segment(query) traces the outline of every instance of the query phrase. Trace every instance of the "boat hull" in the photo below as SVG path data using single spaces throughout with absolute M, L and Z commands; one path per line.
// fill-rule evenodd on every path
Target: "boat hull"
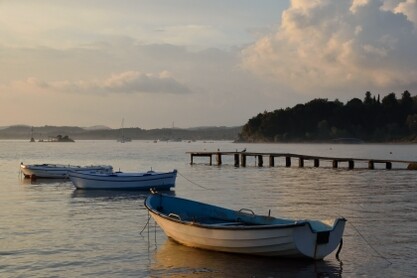
M 267 256 L 272 256 L 292 258 L 308 258 L 319 260 L 328 255 L 336 249 L 340 242 L 342 237 L 346 219 L 340 218 L 334 221 L 333 226 L 325 231 L 314 231 L 312 225 L 317 222 L 301 221 L 295 221 L 284 224 L 268 224 L 262 225 L 248 224 L 250 225 L 228 223 L 204 224 L 194 221 L 183 221 L 181 216 L 183 205 L 178 205 L 180 210 L 170 213 L 171 217 L 155 209 L 149 199 L 156 195 L 152 195 L 147 198 L 145 205 L 148 209 L 151 215 L 168 237 L 184 245 L 209 250 L 234 253 Z M 219 214 L 218 207 L 210 206 L 197 208 L 196 210 L 215 211 L 215 214 Z M 224 209 L 227 211 L 221 213 L 223 217 L 231 213 L 231 210 Z M 162 207 L 166 206 L 162 200 L 159 205 Z M 166 198 L 177 198 L 173 197 L 163 197 Z
M 158 190 L 169 190 L 170 188 L 175 186 L 177 171 L 175 170 L 171 172 L 155 172 L 151 171 L 143 173 L 121 173 L 105 174 L 90 172 L 71 172 L 69 176 L 74 185 L 78 189 L 112 189 L 135 190 L 148 190 L 152 188 Z
M 67 179 L 69 171 L 100 171 L 106 173 L 111 173 L 113 170 L 112 166 L 106 165 L 77 166 L 73 165 L 51 164 L 38 164 L 26 165 L 21 162 L 20 168 L 21 166 L 21 171 L 26 178 L 48 178 L 63 179 Z

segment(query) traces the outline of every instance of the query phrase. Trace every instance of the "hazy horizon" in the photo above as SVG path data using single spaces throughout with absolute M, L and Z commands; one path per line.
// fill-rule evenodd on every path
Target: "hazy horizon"
M 181 129 L 185 129 L 206 128 L 235 128 L 243 126 L 244 125 L 228 126 L 221 125 L 215 126 L 216 125 L 210 126 L 202 126 L 180 127 L 176 126 L 166 127 L 146 128 L 138 127 L 131 127 L 127 126 L 121 127 L 122 126 L 116 127 L 115 128 L 105 125 L 93 125 L 89 126 L 67 125 L 42 125 L 36 126 L 25 124 L 12 124 L 10 125 L 0 126 L 0 129 L 2 129 L 10 127 L 19 126 L 31 128 L 55 127 L 77 127 L 86 129 L 97 128 L 113 129 L 130 128 L 140 128 L 145 130 L 156 129 L 172 128 Z

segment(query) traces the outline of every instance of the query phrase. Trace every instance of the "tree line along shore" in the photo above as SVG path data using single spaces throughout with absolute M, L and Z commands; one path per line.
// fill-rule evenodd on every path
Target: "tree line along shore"
M 350 100 L 345 104 L 337 100 L 331 101 L 321 98 L 314 99 L 307 103 L 297 105 L 291 108 L 280 109 L 270 112 L 265 111 L 250 119 L 243 127 L 238 137 L 240 142 L 341 142 L 354 143 L 367 142 L 371 143 L 396 142 L 417 142 L 417 96 L 411 96 L 410 91 L 404 91 L 398 99 L 395 93 L 390 93 L 381 99 L 379 95 L 376 96 L 367 91 L 363 100 L 356 98 Z

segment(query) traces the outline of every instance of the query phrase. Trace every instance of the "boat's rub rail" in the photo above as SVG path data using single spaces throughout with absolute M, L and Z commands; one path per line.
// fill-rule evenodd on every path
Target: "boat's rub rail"
M 167 213 L 160 211 L 153 211 L 163 217 L 167 217 L 173 220 L 198 226 L 209 226 L 213 228 L 224 228 L 242 226 L 249 226 L 253 228 L 269 228 L 272 226 L 276 228 L 286 228 L 290 226 L 299 226 L 308 225 L 313 233 L 324 234 L 333 231 L 336 227 L 339 221 L 346 221 L 346 218 L 338 218 L 332 221 L 331 225 L 329 221 L 311 220 L 300 220 L 296 221 L 280 223 L 262 223 L 262 221 L 256 221 L 256 219 L 252 219 L 253 221 L 246 221 L 249 219 L 243 219 L 239 217 L 235 219 L 224 219 L 212 217 L 194 217 L 187 215 L 182 215 L 173 212 Z M 248 217 L 256 217 L 256 215 L 251 216 L 251 213 Z

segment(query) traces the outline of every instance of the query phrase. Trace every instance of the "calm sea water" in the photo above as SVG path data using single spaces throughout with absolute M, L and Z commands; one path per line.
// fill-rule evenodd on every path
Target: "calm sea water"
M 347 165 L 340 164 L 339 170 L 323 163 L 319 168 L 312 168 L 308 161 L 301 170 L 295 160 L 291 168 L 283 168 L 284 161 L 276 160 L 276 167 L 256 168 L 254 160 L 248 159 L 246 168 L 234 168 L 232 159 L 223 158 L 224 166 L 207 166 L 208 158 L 198 158 L 192 166 L 187 151 L 217 150 L 232 151 L 246 147 L 248 151 L 281 152 L 342 157 L 383 158 L 417 160 L 417 145 L 339 145 L 317 144 L 236 144 L 229 142 L 163 142 L 135 141 L 123 144 L 112 141 L 78 141 L 74 143 L 30 143 L 26 141 L 0 141 L 0 277 L 245 277 L 416 277 L 417 270 L 417 171 L 402 170 L 403 165 L 393 164 L 394 170 L 367 170 L 365 164 L 354 170 L 347 170 Z M 97 164 L 110 164 L 123 171 L 164 170 L 178 169 L 177 185 L 173 194 L 235 209 L 249 208 L 259 213 L 288 217 L 305 218 L 331 218 L 341 216 L 348 218 L 340 260 L 332 254 L 320 262 L 298 261 L 234 255 L 205 251 L 184 247 L 169 240 L 151 219 L 147 226 L 148 215 L 143 204 L 147 192 L 77 191 L 68 180 L 39 180 L 32 182 L 22 179 L 19 170 L 20 161 L 28 164 L 41 163 L 57 163 L 82 165 Z

